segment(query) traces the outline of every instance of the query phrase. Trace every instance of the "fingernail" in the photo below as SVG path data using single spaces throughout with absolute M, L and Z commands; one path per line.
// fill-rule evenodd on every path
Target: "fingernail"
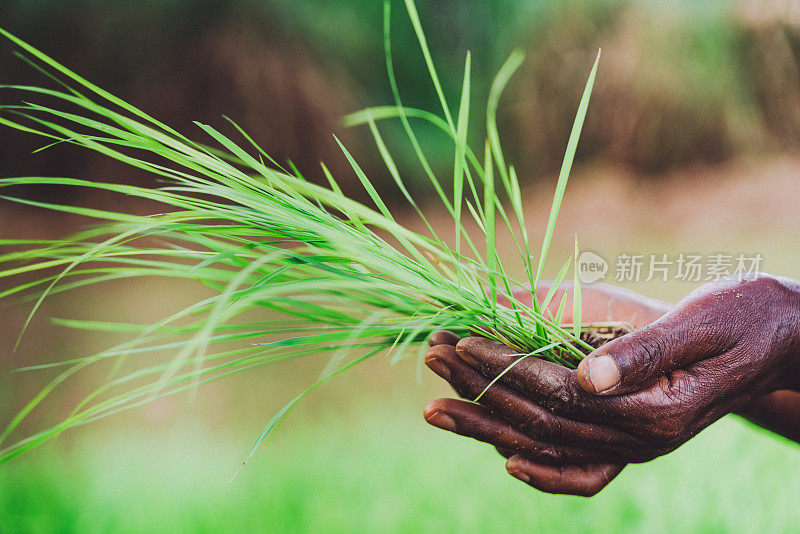
M 439 376 L 445 380 L 449 380 L 451 375 L 450 369 L 440 359 L 436 358 L 430 358 L 425 360 L 426 365 L 434 372 Z
M 508 470 L 509 474 L 514 477 L 526 483 L 530 483 L 530 476 L 526 473 L 523 471 L 521 471 L 513 468 Z
M 441 429 L 449 431 L 455 431 L 456 423 L 454 419 L 444 412 L 433 410 L 430 413 L 425 411 L 424 416 L 428 423 Z
M 431 346 L 440 345 L 450 345 L 454 346 L 460 341 L 460 337 L 454 333 L 445 330 L 435 332 L 431 337 L 430 342 Z
M 466 350 L 457 348 L 456 353 L 462 360 L 472 367 L 479 367 L 476 361 Z
M 595 393 L 602 393 L 619 384 L 620 380 L 620 372 L 616 363 L 612 357 L 608 355 L 595 356 L 584 360 L 585 378 L 594 390 Z

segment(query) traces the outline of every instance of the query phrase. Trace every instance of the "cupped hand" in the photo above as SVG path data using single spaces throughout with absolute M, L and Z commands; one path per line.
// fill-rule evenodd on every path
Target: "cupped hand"
M 425 408 L 425 417 L 431 424 L 493 444 L 508 458 L 507 469 L 513 475 L 546 492 L 592 495 L 601 489 L 629 462 L 644 462 L 675 449 L 714 421 L 778 389 L 796 389 L 800 383 L 800 368 L 794 361 L 800 347 L 800 287 L 793 281 L 766 276 L 754 280 L 714 282 L 688 295 L 676 308 L 659 317 L 669 307 L 625 293 L 625 299 L 606 287 L 585 287 L 585 321 L 628 320 L 643 328 L 604 345 L 586 358 L 575 371 L 532 357 L 524 357 L 482 396 L 481 404 L 442 398 Z M 450 382 L 459 395 L 467 399 L 475 399 L 494 377 L 520 358 L 509 348 L 484 338 L 474 337 L 458 340 L 443 333 L 434 337 L 426 361 L 431 369 Z M 620 299 L 613 305 L 639 318 L 637 323 L 611 309 L 613 298 Z M 597 318 L 595 312 L 603 309 L 603 298 L 607 317 Z
M 454 399 L 440 399 L 429 404 L 424 411 L 425 419 L 435 426 L 493 444 L 507 459 L 507 469 L 513 475 L 544 491 L 585 495 L 596 493 L 622 470 L 625 463 L 589 462 L 592 458 L 579 449 L 572 450 L 567 463 L 565 457 L 556 455 L 552 444 L 528 437 L 525 430 L 534 422 L 529 413 L 536 412 L 544 419 L 546 411 L 503 385 L 495 384 L 483 399 L 485 406 Z M 668 311 L 672 305 L 639 295 L 631 291 L 600 283 L 582 287 L 582 318 L 587 322 L 622 321 L 636 328 L 648 324 Z M 457 356 L 455 348 L 461 339 L 453 333 L 441 331 L 433 335 L 429 341 L 431 348 L 426 355 L 426 363 L 432 370 L 451 383 L 460 396 L 469 400 L 475 399 L 489 383 L 488 379 Z M 500 415 L 487 406 L 510 403 L 520 408 L 516 413 L 522 415 L 522 420 L 512 415 Z M 571 291 L 571 283 L 564 282 L 550 300 L 550 314 L 554 315 L 564 291 Z M 533 295 L 529 289 L 516 288 L 512 297 L 527 305 L 531 306 Z M 542 281 L 537 288 L 537 300 L 543 301 L 551 287 L 550 283 Z M 567 299 L 561 323 L 572 323 L 571 299 Z M 499 303 L 509 305 L 508 301 L 501 297 Z

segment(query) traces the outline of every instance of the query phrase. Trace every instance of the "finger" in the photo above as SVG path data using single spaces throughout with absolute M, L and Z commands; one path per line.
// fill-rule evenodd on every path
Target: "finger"
M 719 324 L 724 320 L 713 311 L 717 306 L 710 306 L 703 299 L 688 302 L 646 327 L 611 341 L 587 356 L 578 366 L 578 380 L 583 389 L 592 394 L 617 395 L 640 390 L 649 387 L 668 372 L 686 367 L 708 357 L 724 353 L 736 345 L 738 337 L 731 332 L 727 326 Z
M 611 401 L 588 394 L 578 385 L 576 372 L 557 364 L 533 357 L 522 357 L 513 349 L 501 343 L 483 338 L 469 337 L 461 339 L 456 347 L 456 353 L 465 362 L 480 372 L 488 379 L 493 379 L 503 373 L 500 382 L 514 388 L 525 396 L 552 412 L 572 418 L 584 420 L 592 417 L 595 413 L 608 411 Z
M 506 466 L 508 472 L 513 476 L 537 489 L 548 493 L 577 495 L 589 497 L 595 495 L 616 477 L 625 466 L 621 464 L 603 463 L 592 463 L 580 465 L 555 466 L 536 463 L 520 456 L 516 455 L 508 459 Z
M 496 447 L 496 449 L 499 454 L 507 459 L 514 455 L 515 453 L 513 450 L 505 449 L 498 447 Z
M 595 462 L 609 459 L 608 454 L 592 450 L 566 446 L 560 446 L 535 440 L 521 432 L 491 412 L 488 408 L 474 403 L 453 399 L 439 399 L 430 403 L 423 411 L 426 421 L 433 426 L 490 444 L 501 450 L 523 455 L 531 460 L 547 464 L 568 464 Z
M 596 396 L 587 392 L 579 385 L 576 372 L 559 365 L 533 357 L 521 357 L 508 347 L 488 339 L 470 337 L 462 339 L 456 347 L 456 353 L 465 363 L 469 361 L 488 381 L 503 373 L 500 379 L 486 393 L 501 385 L 508 387 L 531 401 L 564 419 L 602 428 L 605 433 L 611 428 L 631 436 L 651 436 L 651 427 L 661 432 L 683 432 L 685 425 L 686 411 L 698 407 L 709 405 L 711 399 L 723 394 L 720 387 L 699 386 L 704 377 L 712 377 L 720 372 L 719 364 L 714 360 L 705 360 L 689 367 L 688 372 L 680 370 L 670 372 L 651 387 L 625 395 Z M 617 456 L 613 459 L 624 458 L 626 463 L 646 461 L 658 453 L 653 442 L 645 439 L 650 448 L 629 446 L 627 454 Z M 708 416 L 718 416 L 719 410 L 706 410 Z M 728 395 L 731 399 L 741 396 Z M 742 384 L 741 380 L 732 383 Z
M 425 357 L 425 364 L 438 375 L 448 381 L 456 392 L 463 398 L 472 400 L 482 393 L 481 402 L 500 417 L 508 421 L 523 433 L 538 440 L 554 443 L 610 451 L 627 455 L 641 455 L 643 442 L 624 431 L 605 426 L 585 423 L 568 418 L 558 416 L 501 384 L 495 384 L 488 388 L 489 380 L 458 357 L 453 346 L 439 345 L 428 350 Z
M 441 331 L 434 332 L 429 339 L 429 345 L 432 347 L 438 345 L 450 345 L 455 346 L 461 338 L 456 334 L 452 332 L 445 330 L 439 330 Z

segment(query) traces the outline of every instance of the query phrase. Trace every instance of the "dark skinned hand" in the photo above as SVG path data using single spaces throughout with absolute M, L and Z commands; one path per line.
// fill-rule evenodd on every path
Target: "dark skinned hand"
M 623 320 L 641 329 L 608 343 L 588 356 L 575 371 L 531 356 L 521 360 L 483 395 L 480 404 L 453 399 L 440 399 L 425 407 L 425 419 L 435 426 L 493 444 L 507 459 L 508 472 L 542 491 L 590 496 L 601 490 L 630 462 L 645 462 L 675 449 L 725 414 L 738 411 L 794 439 L 800 438 L 800 399 L 795 392 L 800 384 L 800 366 L 795 362 L 800 346 L 800 284 L 764 275 L 754 280 L 714 282 L 696 290 L 675 307 L 599 283 L 583 287 L 585 322 Z M 459 338 L 444 332 L 433 335 L 425 363 L 466 399 L 475 399 L 494 377 L 519 358 L 511 348 L 481 337 Z M 530 292 L 521 291 L 515 298 L 531 300 Z

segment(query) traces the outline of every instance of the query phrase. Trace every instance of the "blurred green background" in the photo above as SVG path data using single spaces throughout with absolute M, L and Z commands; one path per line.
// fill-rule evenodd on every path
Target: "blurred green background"
M 81 428 L 0 467 L 0 532 L 472 532 L 526 530 L 545 532 L 793 532 L 800 521 L 797 447 L 729 416 L 675 453 L 647 464 L 631 466 L 599 496 L 589 499 L 539 494 L 508 476 L 493 449 L 426 426 L 420 410 L 432 398 L 450 394 L 441 382 L 410 359 L 393 367 L 378 357 L 314 393 L 235 480 L 227 483 L 268 418 L 318 375 L 326 361 L 296 361 L 272 366 L 204 387 L 195 400 L 176 397 Z M 450 102 L 457 102 L 465 51 L 473 51 L 473 143 L 479 147 L 483 133 L 480 108 L 494 73 L 515 46 L 529 53 L 501 106 L 501 135 L 524 183 L 530 235 L 542 235 L 557 171 L 583 84 L 599 46 L 604 52 L 572 180 L 566 195 L 548 273 L 555 274 L 578 232 L 582 245 L 611 261 L 620 253 L 761 253 L 765 271 L 797 278 L 800 186 L 800 12 L 793 2 L 520 0 L 419 0 L 418 7 Z M 4 0 L 0 5 L 0 24 L 94 81 L 191 135 L 194 119 L 225 127 L 222 114 L 231 116 L 278 160 L 291 159 L 308 177 L 319 177 L 318 162 L 323 159 L 355 196 L 361 194 L 330 134 L 340 135 L 387 198 L 398 200 L 366 131 L 342 129 L 339 117 L 362 107 L 392 103 L 383 62 L 380 0 L 213 1 L 209 0 Z M 29 307 L 0 301 L 0 420 L 7 421 L 55 374 L 11 372 L 24 365 L 67 359 L 104 348 L 117 340 L 53 327 L 47 317 L 152 322 L 198 298 L 197 287 L 148 281 L 130 281 L 48 299 L 18 351 L 11 350 Z M 2 130 L 0 136 L 0 175 L 63 175 L 150 184 L 151 178 L 62 145 L 31 156 L 41 141 Z M 393 48 L 399 84 L 406 104 L 437 111 L 438 103 L 401 2 L 393 2 Z M 86 220 L 0 203 L 0 237 L 65 236 Z M 101 377 L 89 373 L 36 412 L 20 435 L 64 416 Z M 428 199 L 425 180 L 399 130 L 386 125 L 386 134 L 420 200 Z M 15 194 L 120 208 L 120 199 L 70 190 L 29 189 Z M 1 46 L 1 83 L 47 82 Z M 453 151 L 438 133 L 421 128 L 420 137 L 437 171 L 446 175 Z M 673 281 L 625 284 L 648 295 L 675 302 L 697 283 Z M 430 203 L 424 207 L 436 221 L 440 208 Z

